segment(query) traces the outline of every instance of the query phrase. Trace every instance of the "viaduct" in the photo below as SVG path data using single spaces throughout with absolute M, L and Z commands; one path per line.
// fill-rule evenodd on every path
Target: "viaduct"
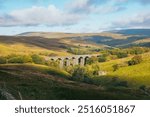
M 46 58 L 46 60 L 57 61 L 59 62 L 59 67 L 62 68 L 65 66 L 72 66 L 70 65 L 74 66 L 77 65 L 84 66 L 89 58 L 94 57 L 98 57 L 98 55 L 74 55 L 70 56 L 65 56 L 59 57 L 61 56 L 54 57 L 50 57 Z

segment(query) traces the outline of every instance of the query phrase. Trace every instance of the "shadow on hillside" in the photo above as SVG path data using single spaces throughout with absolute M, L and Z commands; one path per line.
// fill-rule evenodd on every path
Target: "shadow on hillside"
M 146 36 L 135 36 L 129 37 L 126 39 L 115 39 L 111 37 L 105 36 L 87 36 L 83 37 L 75 37 L 71 39 L 78 40 L 82 40 L 86 41 L 93 42 L 106 45 L 116 47 L 122 47 L 131 46 L 132 43 L 133 45 L 133 41 L 134 42 L 148 37 Z
M 0 36 L 0 43 L 8 44 L 8 46 L 12 44 L 16 44 L 19 43 L 24 44 L 29 47 L 33 47 L 34 46 L 47 49 L 50 50 L 60 50 L 64 47 L 63 46 L 69 47 L 70 45 L 63 43 L 62 43 L 60 39 L 51 39 L 40 37 L 35 37 L 31 36 L 33 37 L 19 36 Z

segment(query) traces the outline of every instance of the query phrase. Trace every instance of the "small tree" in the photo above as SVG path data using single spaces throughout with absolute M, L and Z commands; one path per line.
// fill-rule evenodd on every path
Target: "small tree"
M 34 54 L 31 56 L 34 63 L 37 64 L 45 64 L 45 60 L 41 57 L 38 55 Z
M 98 62 L 98 58 L 94 56 L 92 57 L 87 60 L 87 64 L 92 64 Z
M 99 58 L 98 56 L 98 61 L 100 62 L 104 62 L 108 59 L 104 56 L 100 56 Z
M 74 68 L 74 70 L 72 76 L 73 80 L 82 81 L 84 80 L 85 75 L 85 71 L 84 67 L 78 67 Z
M 6 58 L 1 56 L 0 59 L 0 64 L 6 64 L 7 60 Z
M 21 55 L 19 56 L 13 57 L 8 60 L 8 63 L 32 63 L 32 58 L 31 57 L 26 55 L 22 56 Z
M 119 68 L 120 67 L 119 64 L 116 64 L 111 67 L 113 67 L 113 71 L 117 71 Z
M 59 65 L 58 61 L 47 61 L 46 64 L 47 65 L 51 67 L 55 67 L 58 68 L 59 66 Z
M 135 56 L 129 61 L 128 60 L 128 64 L 129 66 L 138 64 L 142 62 L 143 61 L 141 56 L 137 56 L 139 55 Z

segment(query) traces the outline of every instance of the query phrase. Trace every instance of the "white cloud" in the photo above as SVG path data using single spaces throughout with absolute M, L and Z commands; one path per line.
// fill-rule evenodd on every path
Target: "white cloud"
M 38 25 L 52 25 L 50 26 L 57 25 L 68 25 L 76 23 L 82 19 L 83 17 L 83 16 L 76 14 L 72 13 L 68 13 L 59 9 L 57 9 L 54 5 L 50 5 L 48 8 L 42 7 L 33 6 L 32 8 L 25 9 L 13 11 L 10 13 L 9 14 L 0 16 L 0 26 L 19 26 L 24 25 L 22 26 Z
M 90 2 L 90 0 L 74 0 L 76 1 L 72 1 L 68 4 L 67 5 L 66 7 L 70 8 L 69 9 L 69 11 L 74 12 L 83 13 L 87 12 L 85 13 L 91 12 L 92 6 L 94 5 L 89 4 Z
M 83 13 L 90 14 L 94 13 L 98 14 L 96 13 L 101 14 L 102 12 L 102 14 L 115 12 L 120 11 L 126 8 L 122 6 L 117 4 L 117 5 L 113 3 L 116 2 L 114 3 L 119 2 L 117 3 L 128 1 L 126 0 L 100 0 L 102 1 L 98 0 L 76 0 L 71 2 L 66 6 L 69 7 L 69 11 L 70 11 L 74 13 L 78 13 L 82 14 Z M 107 4 L 103 4 L 107 2 L 109 1 L 109 5 L 108 2 Z
M 123 17 L 117 21 L 116 20 L 113 24 L 113 27 L 126 28 L 150 28 L 150 12 L 141 12 L 141 13 L 134 15 L 130 17 Z

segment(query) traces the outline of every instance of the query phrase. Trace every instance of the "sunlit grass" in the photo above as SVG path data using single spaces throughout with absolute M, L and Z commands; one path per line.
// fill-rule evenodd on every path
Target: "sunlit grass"
M 1 44 L 0 42 L 0 55 L 5 56 L 12 54 L 25 55 L 32 54 L 36 54 L 44 56 L 52 55 L 55 54 L 53 55 L 64 56 L 69 55 L 69 53 L 66 53 L 68 52 L 61 50 L 63 51 L 58 51 L 50 50 L 34 46 L 30 46 L 29 44 L 29 46 L 22 44 L 18 43 L 9 45 L 7 44 Z
M 128 83 L 132 86 L 138 86 L 145 85 L 150 86 L 150 53 L 146 53 L 142 55 L 143 61 L 143 62 L 137 65 L 122 67 L 118 69 L 118 70 L 114 72 L 112 66 L 115 64 L 122 64 L 128 61 L 131 57 L 126 58 L 122 59 L 114 60 L 107 62 L 101 63 L 100 65 L 102 70 L 103 70 L 107 71 L 109 76 L 115 77 L 123 80 L 128 81 Z

